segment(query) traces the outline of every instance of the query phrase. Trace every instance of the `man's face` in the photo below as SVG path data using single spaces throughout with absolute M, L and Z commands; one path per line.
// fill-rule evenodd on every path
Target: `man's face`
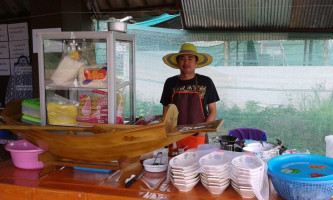
M 190 54 L 183 54 L 185 55 L 180 55 L 178 58 L 178 65 L 181 72 L 181 74 L 190 74 L 195 73 L 195 69 L 197 65 L 196 57 L 194 55 Z

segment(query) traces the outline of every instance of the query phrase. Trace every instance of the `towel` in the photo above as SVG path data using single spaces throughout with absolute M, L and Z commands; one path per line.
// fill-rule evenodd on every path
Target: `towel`
M 251 128 L 237 128 L 229 131 L 229 136 L 233 136 L 238 138 L 240 139 L 236 142 L 239 146 L 240 145 L 240 141 L 245 140 L 243 139 L 248 139 L 260 141 L 260 140 L 265 141 L 267 141 L 266 134 L 265 132 L 259 129 Z

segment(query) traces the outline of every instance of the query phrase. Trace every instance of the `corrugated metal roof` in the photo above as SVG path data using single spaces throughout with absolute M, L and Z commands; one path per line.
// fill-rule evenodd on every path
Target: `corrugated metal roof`
M 120 19 L 127 16 L 131 16 L 135 18 L 142 18 L 160 15 L 164 13 L 173 14 L 181 13 L 182 28 L 186 30 L 215 30 L 238 31 L 252 31 L 279 32 L 284 31 L 333 32 L 333 0 L 162 0 L 83 0 L 91 14 L 97 19 L 104 19 L 115 18 Z M 20 17 L 30 17 L 30 7 L 29 0 L 3 0 L 0 9 L 0 20 L 13 19 Z M 163 27 L 168 28 L 169 24 L 164 23 Z
M 287 30 L 292 30 L 333 29 L 333 0 L 181 0 L 181 12 L 183 20 L 184 29 L 191 30 L 203 29 L 222 30 L 276 30 L 280 31 Z

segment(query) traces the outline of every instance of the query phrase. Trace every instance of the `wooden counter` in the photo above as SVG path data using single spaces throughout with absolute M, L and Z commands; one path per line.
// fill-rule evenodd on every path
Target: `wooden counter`
M 70 167 L 61 168 L 58 170 L 39 180 L 39 170 L 25 170 L 17 168 L 13 166 L 11 160 L 8 160 L 0 163 L 0 200 L 46 200 L 50 199 L 73 200 L 101 200 L 114 199 L 118 200 L 133 199 L 161 199 L 166 200 L 173 199 L 190 200 L 213 199 L 231 199 L 236 200 L 243 199 L 239 194 L 235 192 L 230 185 L 221 195 L 214 195 L 210 193 L 202 186 L 200 182 L 189 192 L 179 192 L 170 182 L 164 191 L 159 191 L 161 184 L 165 180 L 166 172 L 156 173 L 152 173 L 146 172 L 142 178 L 138 181 L 134 182 L 130 188 L 119 188 L 116 181 L 119 173 L 111 172 L 108 173 L 79 170 L 75 170 Z M 279 200 L 281 199 L 276 192 L 270 192 L 270 200 Z

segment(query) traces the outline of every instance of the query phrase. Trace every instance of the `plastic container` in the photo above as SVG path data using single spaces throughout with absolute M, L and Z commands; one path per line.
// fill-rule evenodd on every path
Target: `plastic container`
M 44 150 L 39 148 L 25 140 L 17 140 L 6 145 L 5 149 L 10 152 L 12 159 L 13 164 L 18 168 L 27 169 L 40 169 L 44 167 L 44 166 L 43 162 L 39 161 L 38 160 L 38 155 L 45 152 Z
M 328 157 L 310 154 L 287 154 L 272 158 L 268 163 L 268 174 L 270 175 L 274 188 L 283 199 L 304 200 L 327 200 L 331 198 L 333 194 L 333 159 Z
M 25 116 L 26 115 L 36 118 L 40 118 L 40 99 L 38 98 L 34 98 L 36 99 L 27 99 L 22 101 L 22 112 Z
M 41 120 L 38 118 L 33 117 L 26 115 L 22 115 L 21 122 L 25 124 L 32 125 L 39 125 L 41 124 Z
M 198 145 L 197 152 L 197 153 L 199 156 L 200 157 L 204 156 L 216 150 L 219 150 L 220 147 L 218 145 L 214 144 L 200 144 L 202 145 Z

